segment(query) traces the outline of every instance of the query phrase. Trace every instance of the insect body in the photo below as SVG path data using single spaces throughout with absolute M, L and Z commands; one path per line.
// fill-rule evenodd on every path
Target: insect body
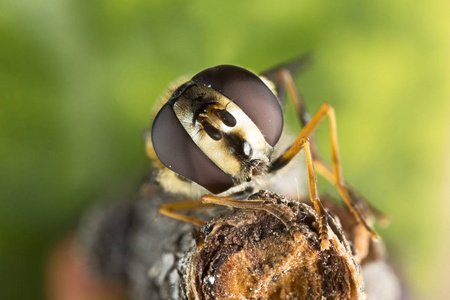
M 279 218 L 289 227 L 289 218 L 275 207 L 262 201 L 246 200 L 247 196 L 256 188 L 264 188 L 264 180 L 279 172 L 304 148 L 307 160 L 310 197 L 321 219 L 319 227 L 323 248 L 327 248 L 327 226 L 326 215 L 318 196 L 315 172 L 313 165 L 327 178 L 334 182 L 345 201 L 358 220 L 362 222 L 371 233 L 375 234 L 366 222 L 361 211 L 355 206 L 354 201 L 342 178 L 339 161 L 334 113 L 333 107 L 325 103 L 303 128 L 293 143 L 285 149 L 279 149 L 278 144 L 283 128 L 283 117 L 281 103 L 264 79 L 243 68 L 229 65 L 221 65 L 203 71 L 169 91 L 162 106 L 154 119 L 151 132 L 151 138 L 147 142 L 150 156 L 155 160 L 158 167 L 156 178 L 166 190 L 182 195 L 188 200 L 200 194 L 203 203 L 212 203 L 236 207 L 265 210 Z M 309 138 L 315 128 L 328 115 L 330 119 L 333 169 L 329 168 L 311 149 Z M 160 213 L 201 226 L 201 221 L 175 213 L 174 210 L 189 207 L 186 203 L 164 204 L 160 209 Z M 286 88 L 295 102 L 298 96 L 289 73 L 285 68 L 278 71 L 278 91 Z

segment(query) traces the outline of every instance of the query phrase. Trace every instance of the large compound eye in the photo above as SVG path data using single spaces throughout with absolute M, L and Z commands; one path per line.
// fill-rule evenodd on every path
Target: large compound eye
M 193 141 L 176 116 L 171 103 L 166 103 L 156 116 L 152 126 L 151 138 L 154 149 L 159 159 L 166 167 L 179 174 L 197 183 L 207 189 L 211 192 L 217 194 L 227 190 L 233 186 L 233 182 L 230 177 L 214 164 L 198 146 Z
M 212 88 L 237 104 L 244 112 L 255 124 L 263 134 L 268 144 L 274 146 L 280 138 L 283 126 L 283 116 L 280 104 L 276 97 L 262 80 L 256 75 L 245 69 L 239 67 L 228 65 L 221 65 L 204 70 L 193 77 L 192 81 Z

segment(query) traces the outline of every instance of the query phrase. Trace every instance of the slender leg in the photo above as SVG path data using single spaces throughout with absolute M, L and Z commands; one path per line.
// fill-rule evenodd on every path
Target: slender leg
M 318 195 L 317 185 L 317 181 L 313 165 L 313 161 L 311 152 L 310 143 L 309 139 L 306 137 L 301 139 L 299 147 L 305 149 L 306 160 L 307 164 L 309 184 L 310 196 L 315 208 L 318 213 L 320 218 L 319 225 L 319 230 L 321 242 L 321 249 L 327 249 L 329 245 L 327 229 L 327 218 L 321 202 Z
M 204 221 L 189 216 L 174 212 L 174 211 L 179 210 L 188 210 L 197 209 L 207 206 L 199 201 L 188 201 L 186 202 L 177 202 L 171 203 L 161 204 L 158 209 L 159 214 L 181 221 L 200 227 L 203 227 Z
M 183 210 L 194 210 L 203 208 L 207 207 L 207 204 L 197 200 L 197 201 L 174 202 L 170 203 L 161 204 L 158 209 L 159 214 L 184 222 L 191 224 L 198 227 L 202 227 L 205 222 L 196 218 L 181 214 L 174 211 Z M 249 187 L 241 192 L 237 192 L 229 196 L 229 199 L 236 201 L 247 198 L 253 191 L 253 187 Z
M 297 115 L 303 128 L 310 120 L 310 116 L 308 115 L 306 107 L 301 95 L 296 86 L 294 82 L 290 72 L 286 69 L 280 69 L 276 75 L 276 84 L 277 88 L 278 96 L 282 98 L 281 102 L 284 103 L 286 102 L 285 98 L 287 90 L 287 94 L 288 93 L 296 111 Z
M 313 59 L 309 53 L 307 53 L 294 59 L 285 62 L 270 69 L 263 71 L 260 75 L 276 83 L 277 89 L 277 95 L 281 103 L 284 104 L 285 102 L 286 88 L 285 80 L 282 75 L 282 71 L 291 74 L 298 75 L 311 65 Z M 299 114 L 300 118 L 308 114 Z M 301 105 L 296 105 L 296 109 L 301 107 Z M 299 104 L 304 104 L 300 100 Z M 296 94 L 300 97 L 300 93 Z M 295 85 L 292 86 L 295 88 Z M 306 110 L 303 111 L 306 112 Z
M 292 77 L 292 72 L 288 69 L 280 69 L 277 75 L 279 79 L 277 80 L 278 84 L 282 84 L 286 86 L 291 99 L 297 111 L 300 122 L 303 127 L 309 122 L 310 118 L 303 100 L 298 90 Z M 364 213 L 369 217 L 375 216 L 376 219 L 383 224 L 386 225 L 390 222 L 390 217 L 373 206 L 362 196 L 358 193 L 350 186 L 344 183 L 345 186 L 350 196 L 353 200 L 356 206 L 359 206 Z M 315 141 L 314 136 L 310 136 L 311 144 L 311 149 L 315 167 L 318 173 L 325 177 L 329 182 L 334 183 L 332 179 L 334 175 L 331 175 L 333 171 L 329 165 L 320 157 Z M 336 125 L 334 125 L 335 129 Z
M 269 171 L 275 171 L 283 167 L 293 159 L 297 153 L 301 150 L 300 143 L 301 140 L 306 137 L 309 137 L 316 128 L 325 117 L 328 114 L 332 114 L 334 115 L 332 106 L 328 103 L 324 103 L 319 110 L 303 128 L 292 145 L 292 146 L 287 149 L 281 156 L 274 160 L 269 169 Z M 332 150 L 333 162 L 337 162 L 334 164 L 336 177 L 340 171 L 339 156 L 335 147 L 334 142 L 332 136 Z
M 369 231 L 373 238 L 378 238 L 378 236 L 372 228 L 368 224 L 364 215 L 364 210 L 360 206 L 366 203 L 355 203 L 360 201 L 356 201 L 351 197 L 351 193 L 345 183 L 342 174 L 337 137 L 336 120 L 333 107 L 328 103 L 324 103 L 316 114 L 305 124 L 304 118 L 300 118 L 304 126 L 293 145 L 289 148 L 278 158 L 274 161 L 269 170 L 274 171 L 279 169 L 284 166 L 302 149 L 297 145 L 299 141 L 308 136 L 310 136 L 327 115 L 329 116 L 330 133 L 331 147 L 333 167 L 331 172 L 329 167 L 315 154 L 315 148 L 313 148 L 314 164 L 317 168 L 318 172 L 335 184 L 339 193 L 357 220 L 363 224 L 365 228 Z M 280 70 L 279 76 L 283 78 L 288 91 L 295 105 L 299 103 L 300 99 L 292 79 L 288 71 L 284 70 Z M 298 113 L 302 116 L 302 111 L 298 109 Z
M 374 217 L 382 224 L 386 225 L 390 223 L 389 216 L 379 210 L 371 205 L 364 197 L 360 195 L 350 186 L 346 183 L 344 183 L 344 187 L 347 189 L 348 193 L 354 204 L 362 214 L 365 218 L 369 218 Z M 317 172 L 330 182 L 334 184 L 334 176 L 333 171 L 328 164 L 321 159 L 315 157 L 314 152 L 313 153 L 314 165 Z
M 292 77 L 292 73 L 289 68 L 280 68 L 276 74 L 276 84 L 278 93 L 282 90 L 281 97 L 283 97 L 282 103 L 286 102 L 285 98 L 286 94 L 289 94 L 292 103 L 297 114 L 298 119 L 302 128 L 309 122 L 311 118 L 309 114 L 305 103 L 302 96 L 297 87 Z M 309 135 L 312 155 L 315 160 L 319 158 L 318 153 L 317 145 L 315 140 L 314 132 Z
M 327 215 L 318 196 L 317 184 L 310 147 L 309 138 L 305 137 L 293 143 L 300 149 L 305 148 L 306 159 L 307 163 L 309 184 L 310 196 L 312 202 L 319 216 L 319 236 L 322 250 L 328 249 L 329 245 Z M 294 224 L 290 219 L 286 217 L 285 213 L 279 209 L 274 205 L 262 200 L 232 200 L 226 197 L 219 197 L 211 195 L 204 195 L 202 198 L 202 202 L 206 204 L 213 204 L 224 205 L 238 208 L 257 209 L 266 211 L 278 218 L 286 225 L 289 231 L 293 228 Z

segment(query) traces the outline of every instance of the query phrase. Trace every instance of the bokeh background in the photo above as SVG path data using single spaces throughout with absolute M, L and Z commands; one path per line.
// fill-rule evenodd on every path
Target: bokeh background
M 448 186 L 450 179 L 450 99 L 449 84 L 450 22 L 448 1 L 277 1 L 242 1 L 40 0 L 1 0 L 0 5 L 0 294 L 2 299 L 44 299 L 44 274 L 49 253 L 56 241 L 75 228 L 82 212 L 98 200 L 126 198 L 134 194 L 150 165 L 144 153 L 143 134 L 156 99 L 171 81 L 184 74 L 192 75 L 205 68 L 218 64 L 235 64 L 261 71 L 307 52 L 313 53 L 315 63 L 297 79 L 310 111 L 315 111 L 323 101 L 331 102 L 336 110 L 344 176 L 376 206 L 393 217 L 392 225 L 378 231 L 386 241 L 390 257 L 414 299 L 447 299 L 450 292 L 450 194 Z M 327 125 L 317 133 L 324 156 L 328 154 Z M 327 192 L 331 187 L 320 185 Z

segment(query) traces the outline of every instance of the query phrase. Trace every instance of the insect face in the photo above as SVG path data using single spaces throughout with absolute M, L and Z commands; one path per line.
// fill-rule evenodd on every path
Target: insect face
M 233 102 L 214 90 L 201 85 L 193 84 L 188 87 L 175 103 L 173 108 L 178 120 L 196 145 L 223 171 L 231 176 L 234 183 L 238 183 L 251 180 L 253 168 L 265 166 L 269 161 L 273 148 L 266 141 L 260 130 L 244 112 Z
M 199 184 L 214 193 L 219 193 L 243 182 L 251 181 L 253 176 L 264 173 L 271 159 L 273 148 L 281 134 L 283 121 L 280 104 L 268 87 L 255 75 L 247 70 L 232 66 L 218 66 L 199 73 L 190 80 L 176 89 L 157 115 L 152 127 L 152 142 L 158 158 L 166 167 L 180 175 Z

